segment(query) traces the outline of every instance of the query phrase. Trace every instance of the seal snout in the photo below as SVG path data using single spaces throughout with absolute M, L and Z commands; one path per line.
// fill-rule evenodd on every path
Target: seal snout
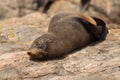
M 35 58 L 40 58 L 44 57 L 44 56 L 46 53 L 44 50 L 36 48 L 34 48 L 29 50 L 28 49 L 27 53 L 30 57 Z
M 40 50 L 36 48 L 35 48 L 28 50 L 27 53 L 30 57 L 42 57 L 43 52 Z

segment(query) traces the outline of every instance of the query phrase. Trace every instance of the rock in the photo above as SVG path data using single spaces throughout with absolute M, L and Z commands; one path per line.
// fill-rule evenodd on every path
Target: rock
M 108 11 L 108 15 L 112 21 L 120 24 L 120 20 L 119 22 L 120 16 L 120 10 L 119 12 L 120 5 L 120 1 L 119 0 L 115 0 L 113 1 L 111 0 L 111 3 L 110 10 Z
M 77 12 L 75 11 L 79 12 L 80 10 L 80 0 L 50 0 L 53 2 L 49 4 L 51 5 L 50 6 L 48 4 L 49 0 L 11 0 L 13 1 L 5 0 L 0 0 L 1 4 L 0 2 L 0 20 L 13 17 L 17 17 L 24 16 L 24 15 L 32 13 L 36 11 L 43 12 L 48 12 L 49 15 L 54 15 L 55 12 L 64 11 L 72 11 Z M 102 0 L 98 1 L 94 0 L 91 0 L 89 13 L 88 14 L 96 15 L 95 13 L 104 15 L 104 17 L 107 17 L 109 21 L 112 21 L 116 23 L 120 24 L 119 17 L 120 19 L 120 13 L 119 9 L 120 5 L 120 1 L 118 0 Z M 48 7 L 47 11 L 44 11 L 47 5 L 47 7 L 49 6 L 49 9 Z M 100 4 L 102 5 L 99 5 Z
M 3 80 L 21 80 L 19 74 L 19 73 L 17 69 L 10 67 L 12 68 L 8 68 L 1 70 L 0 71 L 0 79 Z
M 118 0 L 102 0 L 98 1 L 94 0 L 91 0 L 91 4 L 94 9 L 94 10 L 98 11 L 98 12 L 103 14 L 108 17 L 108 18 L 114 22 L 119 23 L 120 25 L 119 17 L 120 19 L 120 13 L 119 9 L 120 5 L 120 1 Z
M 109 29 L 109 33 L 106 40 L 102 42 L 98 43 L 93 43 L 88 45 L 81 49 L 76 50 L 72 52 L 64 58 L 44 61 L 40 61 L 38 60 L 34 61 L 30 60 L 28 55 L 26 54 L 26 50 L 28 49 L 31 44 L 31 42 L 39 36 L 43 34 L 47 31 L 48 25 L 51 18 L 55 13 L 56 11 L 65 10 L 76 12 L 78 12 L 80 8 L 77 8 L 78 4 L 76 2 L 72 2 L 61 0 L 54 2 L 56 3 L 52 5 L 48 11 L 48 15 L 40 12 L 36 12 L 25 16 L 20 18 L 15 17 L 13 18 L 0 21 L 0 72 L 0 80 L 81 80 L 119 80 L 120 78 L 120 54 L 119 50 L 120 46 L 120 30 L 119 25 L 111 21 L 107 22 L 107 25 Z M 107 20 L 106 17 L 101 14 L 90 8 L 88 13 L 90 13 L 90 15 L 99 16 L 97 17 L 101 18 L 106 21 Z M 6 0 L 0 0 L 2 1 L 0 4 L 3 2 L 7 4 Z M 57 7 L 59 5 L 60 9 Z M 11 5 L 14 6 L 16 5 Z
M 56 0 L 51 6 L 48 11 L 48 14 L 53 16 L 55 13 L 62 11 L 66 11 L 79 12 L 79 7 L 71 2 L 67 0 Z M 62 6 L 61 7 L 61 5 L 62 5 Z
M 36 11 L 40 8 L 44 8 L 48 0 L 11 0 L 13 1 L 7 0 L 0 0 L 0 20 L 7 19 L 5 18 L 19 17 L 24 16 L 24 15 L 32 13 Z
M 49 22 L 49 18 L 47 18 L 47 15 L 40 13 L 36 13 L 38 12 L 31 14 L 23 17 L 19 19 L 18 18 L 14 18 L 6 20 L 0 22 L 0 50 L 5 51 L 11 51 L 16 49 L 17 47 L 18 49 L 19 50 L 24 49 L 25 51 L 26 45 L 26 44 L 30 45 L 31 41 L 32 40 L 36 39 L 39 35 L 40 37 L 39 33 L 40 34 L 46 33 L 44 32 L 47 31 L 47 26 Z M 40 30 L 43 28 L 45 30 Z M 24 46 L 24 47 L 21 46 L 25 45 Z
M 17 0 L 11 0 L 13 1 L 7 0 L 0 0 L 0 19 L 8 18 L 18 16 L 19 12 L 18 4 Z
M 10 18 L 13 17 L 17 17 L 25 15 L 36 11 L 37 7 L 37 2 L 34 0 L 11 0 L 13 1 L 7 0 L 0 0 L 1 4 L 0 2 L 0 11 L 1 9 L 0 14 L 0 19 Z
M 27 14 L 29 14 L 36 11 L 37 9 L 37 0 L 17 0 L 18 4 L 19 12 L 19 16 L 23 16 Z
M 107 79 L 105 76 L 98 75 L 87 77 L 85 77 L 77 75 L 75 76 L 59 76 L 49 79 L 50 80 L 69 80 L 67 79 L 72 80 L 118 80 L 118 79 L 110 77 L 109 75 Z

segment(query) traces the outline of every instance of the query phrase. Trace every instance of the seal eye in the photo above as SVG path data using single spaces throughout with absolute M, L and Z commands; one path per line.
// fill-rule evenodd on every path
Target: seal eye
M 46 42 L 50 43 L 54 42 L 50 39 Z
M 41 44 L 37 43 L 37 45 L 36 43 L 37 47 L 41 49 L 46 50 L 47 47 L 46 44 L 42 43 L 44 44 Z

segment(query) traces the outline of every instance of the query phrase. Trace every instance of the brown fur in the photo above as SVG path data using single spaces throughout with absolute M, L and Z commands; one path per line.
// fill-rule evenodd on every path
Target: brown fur
M 29 54 L 31 58 L 53 58 L 62 56 L 66 54 L 75 49 L 82 47 L 86 45 L 90 42 L 94 40 L 99 40 L 99 39 L 103 32 L 98 30 L 97 26 L 93 25 L 90 20 L 91 20 L 90 17 L 87 21 L 87 17 L 85 20 L 83 16 L 82 19 L 79 15 L 71 13 L 65 12 L 61 12 L 63 13 L 60 13 L 54 16 L 51 20 L 49 25 L 48 32 L 45 34 L 36 39 L 32 44 L 30 48 L 27 53 Z M 91 21 L 94 22 L 94 21 L 95 20 Z M 101 27 L 99 28 L 104 28 L 102 27 Z M 97 23 L 96 20 L 95 22 Z M 104 35 L 106 35 L 105 33 Z

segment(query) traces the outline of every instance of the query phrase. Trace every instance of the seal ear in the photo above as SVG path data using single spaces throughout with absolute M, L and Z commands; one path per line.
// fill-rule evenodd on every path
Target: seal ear
M 108 33 L 108 28 L 106 26 L 105 22 L 101 19 L 95 17 L 91 17 L 96 21 L 97 25 L 96 25 L 98 28 L 101 27 L 101 33 L 100 38 L 101 42 L 103 39 L 104 41 Z

